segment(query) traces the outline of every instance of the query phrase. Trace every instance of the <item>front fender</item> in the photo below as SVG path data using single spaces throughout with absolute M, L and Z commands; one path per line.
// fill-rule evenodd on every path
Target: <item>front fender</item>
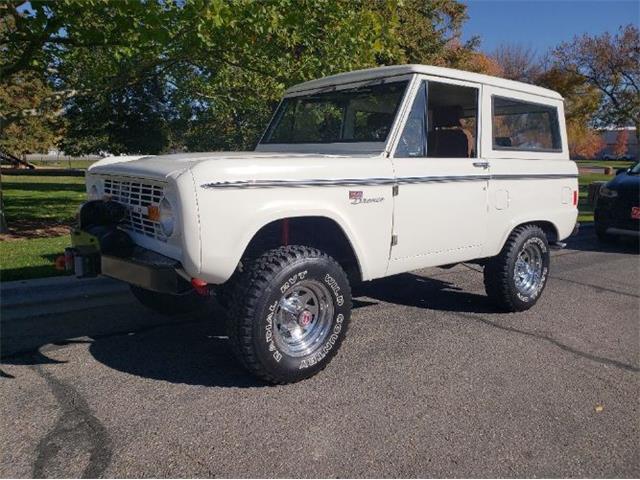
M 264 226 L 278 219 L 300 217 L 324 217 L 333 221 L 343 230 L 357 257 L 363 280 L 384 276 L 388 261 L 392 211 L 391 188 L 387 186 L 366 187 L 368 195 L 385 199 L 377 203 L 354 205 L 349 202 L 349 189 L 341 187 L 251 189 L 198 190 L 201 225 L 200 241 L 202 246 L 200 278 L 212 283 L 223 283 L 233 274 L 245 250 L 256 233 Z

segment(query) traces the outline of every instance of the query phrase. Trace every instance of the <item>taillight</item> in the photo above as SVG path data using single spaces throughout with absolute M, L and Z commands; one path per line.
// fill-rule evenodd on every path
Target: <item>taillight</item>
M 576 206 L 577 206 L 578 202 L 578 192 L 579 191 L 575 190 L 573 192 L 573 205 Z

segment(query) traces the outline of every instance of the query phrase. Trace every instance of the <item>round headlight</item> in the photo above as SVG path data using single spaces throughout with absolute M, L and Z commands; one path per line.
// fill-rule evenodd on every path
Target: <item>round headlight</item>
M 159 205 L 159 220 L 162 231 L 167 237 L 171 236 L 174 230 L 175 218 L 172 205 L 169 200 L 165 196 L 161 201 Z
M 99 200 L 100 198 L 100 192 L 97 185 L 93 184 L 89 189 L 87 196 L 88 196 L 88 200 Z

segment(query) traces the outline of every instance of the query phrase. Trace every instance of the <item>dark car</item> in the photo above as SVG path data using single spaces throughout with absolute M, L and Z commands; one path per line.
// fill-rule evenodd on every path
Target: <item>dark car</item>
M 636 163 L 632 168 L 619 170 L 615 178 L 604 185 L 599 192 L 594 213 L 596 234 L 601 241 L 608 241 L 620 236 L 627 236 L 640 237 L 640 163 Z

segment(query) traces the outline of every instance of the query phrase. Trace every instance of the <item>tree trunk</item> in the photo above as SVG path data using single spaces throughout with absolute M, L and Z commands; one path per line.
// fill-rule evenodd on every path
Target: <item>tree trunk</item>
M 4 233 L 8 232 L 8 227 L 5 216 L 2 189 L 2 178 L 0 174 L 0 233 Z

